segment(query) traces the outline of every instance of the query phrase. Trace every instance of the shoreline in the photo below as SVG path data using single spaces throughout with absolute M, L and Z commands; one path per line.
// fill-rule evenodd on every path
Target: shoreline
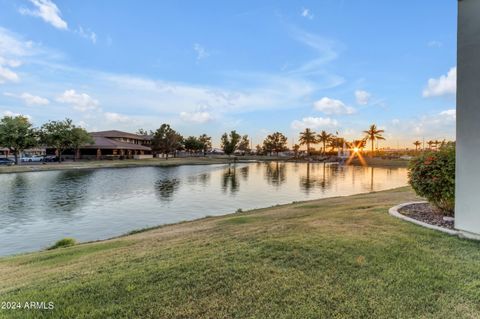
M 239 212 L 233 211 L 218 215 L 209 215 L 189 220 L 183 220 L 176 222 L 155 225 L 141 228 L 133 229 L 125 233 L 102 239 L 91 240 L 79 242 L 74 246 L 76 247 L 92 244 L 113 241 L 144 233 L 161 229 L 168 227 L 175 227 L 183 224 L 192 223 L 199 223 L 203 221 L 210 220 L 219 219 L 237 216 L 249 216 L 265 210 L 280 209 L 288 208 L 290 206 L 307 204 L 324 200 L 334 200 L 347 198 L 357 196 L 364 196 L 382 192 L 397 191 L 404 189 L 411 188 L 408 186 L 402 186 L 378 191 L 370 191 L 349 195 L 338 195 L 330 197 L 318 198 L 305 200 L 293 201 L 288 203 L 278 204 L 273 204 L 269 206 L 259 207 L 254 208 Z M 0 262 L 6 258 L 11 258 L 40 253 L 52 251 L 46 247 L 42 249 L 4 255 L 0 255 Z M 62 238 L 58 238 L 60 241 Z
M 364 301 L 375 299 L 375 311 L 385 317 L 395 317 L 399 312 L 399 304 L 404 317 L 415 317 L 419 310 L 433 317 L 461 317 L 479 313 L 480 308 L 470 286 L 464 286 L 464 279 L 480 274 L 478 267 L 478 243 L 450 236 L 393 218 L 387 210 L 397 203 L 420 200 L 408 186 L 385 191 L 304 201 L 221 216 L 215 216 L 163 226 L 108 240 L 85 243 L 69 247 L 4 257 L 0 258 L 0 293 L 4 299 L 23 303 L 30 300 L 47 300 L 56 306 L 47 315 L 52 318 L 65 318 L 74 313 L 97 318 L 114 317 L 137 318 L 163 317 L 167 318 L 238 317 L 334 317 L 341 308 L 344 317 L 367 316 L 372 312 L 371 303 Z M 20 318 L 31 318 L 45 315 L 26 309 L 0 314 Z M 437 296 L 438 287 L 442 287 L 442 299 Z M 462 302 L 462 308 L 447 307 Z M 319 300 L 325 300 L 324 306 L 317 307 Z M 356 294 L 351 292 L 361 291 L 366 293 Z M 335 298 L 329 298 L 334 291 Z
M 187 165 L 199 165 L 222 164 L 240 163 L 263 162 L 277 161 L 282 162 L 319 164 L 317 163 L 331 163 L 333 162 L 311 161 L 304 159 L 292 159 L 290 158 L 246 156 L 233 158 L 223 157 L 197 157 L 175 158 L 170 158 L 166 160 L 162 158 L 145 159 L 141 160 L 86 161 L 39 164 L 25 164 L 0 167 L 0 175 L 5 174 L 31 172 L 75 170 L 114 168 L 149 167 L 163 167 Z M 371 159 L 365 158 L 368 167 L 384 167 L 399 168 L 408 166 L 408 161 L 402 160 L 395 160 Z M 354 160 L 348 165 L 361 166 L 362 164 L 358 160 Z

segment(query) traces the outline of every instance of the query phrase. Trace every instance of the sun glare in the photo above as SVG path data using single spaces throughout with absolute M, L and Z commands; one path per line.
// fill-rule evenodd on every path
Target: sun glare
M 358 153 L 359 152 L 359 148 L 358 147 L 354 147 L 354 149 L 353 149 L 355 153 Z

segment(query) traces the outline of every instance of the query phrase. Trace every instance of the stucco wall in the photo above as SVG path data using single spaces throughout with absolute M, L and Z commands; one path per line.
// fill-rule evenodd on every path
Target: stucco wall
M 459 0 L 458 5 L 458 37 L 457 70 L 457 126 L 456 195 L 455 227 L 459 229 L 480 235 L 480 0 Z

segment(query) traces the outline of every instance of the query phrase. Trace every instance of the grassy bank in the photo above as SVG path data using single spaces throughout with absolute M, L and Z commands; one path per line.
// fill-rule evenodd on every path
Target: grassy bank
M 231 162 L 234 160 L 227 157 L 191 157 L 187 158 L 169 158 L 168 160 L 156 158 L 137 160 L 113 160 L 91 161 L 66 162 L 58 163 L 34 164 L 30 164 L 24 163 L 20 165 L 10 166 L 0 166 L 0 173 L 13 173 L 39 171 L 64 170 L 92 169 L 109 168 L 141 167 L 152 166 L 158 166 L 193 165 L 216 164 L 222 164 Z
M 319 200 L 269 208 L 221 217 L 214 217 L 160 228 L 107 241 L 0 259 L 0 301 L 53 301 L 55 310 L 0 310 L 0 317 L 27 318 L 253 318 L 479 318 L 480 311 L 480 243 L 456 238 L 395 219 L 387 214 L 387 208 L 416 198 L 408 187 L 394 190 L 348 197 Z
M 366 156 L 363 157 L 363 158 L 367 166 L 380 167 L 395 168 L 408 167 L 409 162 L 408 160 L 398 159 L 388 159 L 374 158 L 370 158 Z M 351 161 L 350 165 L 362 165 L 362 163 L 357 159 L 359 158 L 356 158 Z

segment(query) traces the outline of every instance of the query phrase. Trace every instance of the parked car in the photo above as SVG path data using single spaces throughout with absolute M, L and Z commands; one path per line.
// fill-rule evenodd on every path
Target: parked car
M 21 158 L 21 161 L 24 162 L 41 162 L 45 159 L 44 158 L 43 156 L 34 155 L 32 156 L 25 156 Z
M 44 157 L 43 160 L 45 162 L 58 162 L 58 157 L 54 155 L 48 155 Z
M 6 158 L 0 158 L 0 166 L 3 165 L 10 166 L 15 165 L 15 162 L 13 160 Z

